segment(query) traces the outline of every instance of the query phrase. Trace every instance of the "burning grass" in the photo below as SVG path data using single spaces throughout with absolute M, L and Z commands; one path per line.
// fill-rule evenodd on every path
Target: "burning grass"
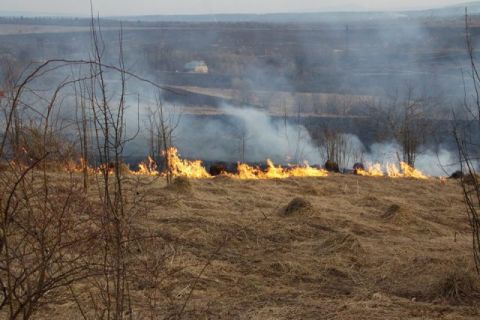
M 370 165 L 366 170 L 358 169 L 356 170 L 356 174 L 363 176 L 376 177 L 381 177 L 386 176 L 392 178 L 403 178 L 428 179 L 423 173 L 404 162 L 400 162 L 400 167 L 392 163 L 387 163 L 382 169 L 382 165 L 378 163 Z
M 265 170 L 245 163 L 238 163 L 236 173 L 232 173 L 222 172 L 219 166 L 214 167 L 215 175 L 212 175 L 203 165 L 202 161 L 198 160 L 190 160 L 182 159 L 177 149 L 171 146 L 166 153 L 166 160 L 168 164 L 168 172 L 174 177 L 185 177 L 195 179 L 207 179 L 216 176 L 227 176 L 235 179 L 248 180 L 282 179 L 304 177 L 327 177 L 330 171 L 310 166 L 308 162 L 304 161 L 303 165 L 292 165 L 285 167 L 275 165 L 269 158 L 266 161 L 267 166 Z M 423 174 L 423 173 L 401 161 L 399 168 L 394 164 L 389 163 L 383 167 L 379 163 L 368 166 L 365 170 L 361 167 L 355 168 L 355 174 L 362 176 L 372 177 L 409 178 L 425 180 L 429 178 Z M 121 169 L 123 173 L 139 176 L 165 176 L 166 172 L 160 172 L 156 163 L 150 156 L 143 162 L 141 162 L 136 170 L 132 170 L 126 166 Z M 100 174 L 106 170 L 113 175 L 115 169 L 107 165 L 102 165 L 97 168 L 89 166 L 82 158 L 79 162 L 69 161 L 64 166 L 65 171 L 78 173 L 86 171 L 89 175 L 96 174 Z M 327 165 L 328 169 L 335 172 L 337 170 L 333 170 Z

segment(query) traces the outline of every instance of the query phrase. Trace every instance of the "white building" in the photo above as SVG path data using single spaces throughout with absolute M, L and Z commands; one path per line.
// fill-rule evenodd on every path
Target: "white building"
M 209 70 L 207 64 L 206 65 L 205 61 L 192 61 L 185 64 L 184 69 L 185 72 L 196 73 L 200 73 L 205 74 L 209 72 Z

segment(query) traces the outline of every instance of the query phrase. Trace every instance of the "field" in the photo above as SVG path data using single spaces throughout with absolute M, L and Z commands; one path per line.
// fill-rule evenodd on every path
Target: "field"
M 163 179 L 140 178 L 148 183 L 143 191 L 152 207 L 136 226 L 147 233 L 153 231 L 163 239 L 161 247 L 176 252 L 168 259 L 166 270 L 178 270 L 164 280 L 165 297 L 160 300 L 156 317 L 165 318 L 178 312 L 188 299 L 183 318 L 192 319 L 479 319 L 480 285 L 472 264 L 471 237 L 460 188 L 456 181 L 371 178 L 348 175 L 336 175 L 322 178 L 244 181 L 225 177 L 203 180 L 179 180 L 167 188 Z M 48 319 L 72 319 L 78 312 L 73 304 L 64 304 L 50 309 Z M 136 282 L 132 293 L 138 305 L 146 304 L 148 285 Z M 72 317 L 65 317 L 66 307 Z
M 129 21 L 119 34 L 117 21 L 93 22 L 86 20 L 0 19 L 0 106 L 4 115 L 0 153 L 0 319 L 339 319 L 480 319 L 480 265 L 476 266 L 466 205 L 478 211 L 478 180 L 475 171 L 478 148 L 468 144 L 479 140 L 476 94 L 480 79 L 476 77 L 475 60 L 465 56 L 465 28 L 463 19 L 446 20 L 410 19 L 326 23 L 196 22 Z M 459 180 L 428 177 L 412 169 L 426 170 L 442 163 L 443 175 L 464 168 L 464 161 L 471 170 L 455 172 L 472 191 L 464 194 Z M 209 73 L 193 73 L 187 66 L 198 61 L 208 66 Z M 474 41 L 480 39 L 478 16 L 466 36 Z M 473 71 L 473 84 L 460 70 Z M 364 171 L 360 163 L 380 162 Z M 402 170 L 388 166 L 398 161 Z M 285 166 L 275 167 L 265 158 Z

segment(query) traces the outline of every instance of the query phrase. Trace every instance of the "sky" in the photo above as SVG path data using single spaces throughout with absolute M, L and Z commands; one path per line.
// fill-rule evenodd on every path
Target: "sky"
M 175 14 L 203 14 L 226 13 L 262 13 L 285 12 L 309 12 L 332 11 L 386 10 L 424 9 L 460 3 L 461 0 L 340 0 L 133 0 L 94 0 L 94 11 L 103 16 L 128 15 L 152 15 Z M 25 12 L 30 13 L 87 16 L 90 12 L 89 0 L 0 0 L 0 12 Z

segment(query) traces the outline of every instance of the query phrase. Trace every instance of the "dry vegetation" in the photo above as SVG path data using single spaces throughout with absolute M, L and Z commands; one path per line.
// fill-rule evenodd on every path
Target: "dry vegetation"
M 368 113 L 368 108 L 375 104 L 377 98 L 373 96 L 320 93 L 305 93 L 281 91 L 269 91 L 255 90 L 243 87 L 230 89 L 208 88 L 185 86 L 169 86 L 175 90 L 180 90 L 184 94 L 191 93 L 215 97 L 223 100 L 227 103 L 243 105 L 255 106 L 273 115 L 280 116 L 287 114 L 295 114 L 299 113 L 303 116 L 366 116 Z M 201 107 L 190 107 L 185 108 L 185 112 L 196 112 L 201 111 Z M 210 107 L 207 111 L 219 113 L 218 108 Z
M 226 176 L 193 180 L 182 177 L 171 179 L 183 173 L 171 170 L 172 157 L 165 156 L 169 184 L 155 171 L 156 177 L 131 174 L 124 163 L 125 147 L 139 132 L 128 135 L 127 124 L 130 92 L 127 88 L 127 79 L 134 79 L 157 90 L 169 90 L 127 70 L 123 53 L 123 29 L 119 33 L 118 63 L 112 66 L 104 62 L 104 47 L 100 25 L 92 18 L 90 60 L 49 60 L 11 79 L 1 106 L 5 117 L 0 149 L 0 317 L 8 319 L 273 319 L 312 319 L 325 318 L 348 319 L 479 319 L 480 285 L 472 256 L 472 232 L 460 185 L 456 181 L 377 178 L 333 174 L 322 178 L 285 179 L 241 180 Z M 160 117 L 151 123 L 152 155 L 168 150 L 176 122 L 164 119 L 162 106 L 160 101 L 151 116 Z M 77 67 L 78 76 L 74 73 L 49 90 L 33 90 L 32 85 L 48 78 L 46 74 Z M 68 95 L 74 97 L 75 115 L 73 131 L 66 132 L 59 115 Z M 81 156 L 80 167 L 66 173 L 69 160 L 78 160 L 78 152 Z M 20 108 L 31 99 L 36 103 L 32 114 Z M 183 166 L 200 167 L 200 162 L 180 162 Z M 116 79 L 117 88 L 110 91 L 111 78 Z M 194 177 L 210 177 L 201 167 L 201 174 Z M 474 191 L 478 194 L 478 179 L 474 179 Z M 476 214 L 477 202 L 468 203 Z
M 207 319 L 479 319 L 480 283 L 473 264 L 471 245 L 471 235 L 460 187 L 453 181 L 374 178 L 336 175 L 324 178 L 243 181 L 225 177 L 203 180 L 177 180 L 167 187 L 163 178 L 128 177 L 128 190 L 135 190 L 145 209 L 133 218 L 131 233 L 151 239 L 130 245 L 128 262 L 133 273 L 128 277 L 131 315 L 136 319 L 162 319 L 166 318 Z M 90 278 L 57 294 L 56 303 L 40 310 L 45 319 L 82 319 L 81 312 L 92 314 L 95 299 L 94 278 Z M 94 204 L 95 190 L 83 201 Z M 67 180 L 64 176 L 53 175 L 54 181 Z

